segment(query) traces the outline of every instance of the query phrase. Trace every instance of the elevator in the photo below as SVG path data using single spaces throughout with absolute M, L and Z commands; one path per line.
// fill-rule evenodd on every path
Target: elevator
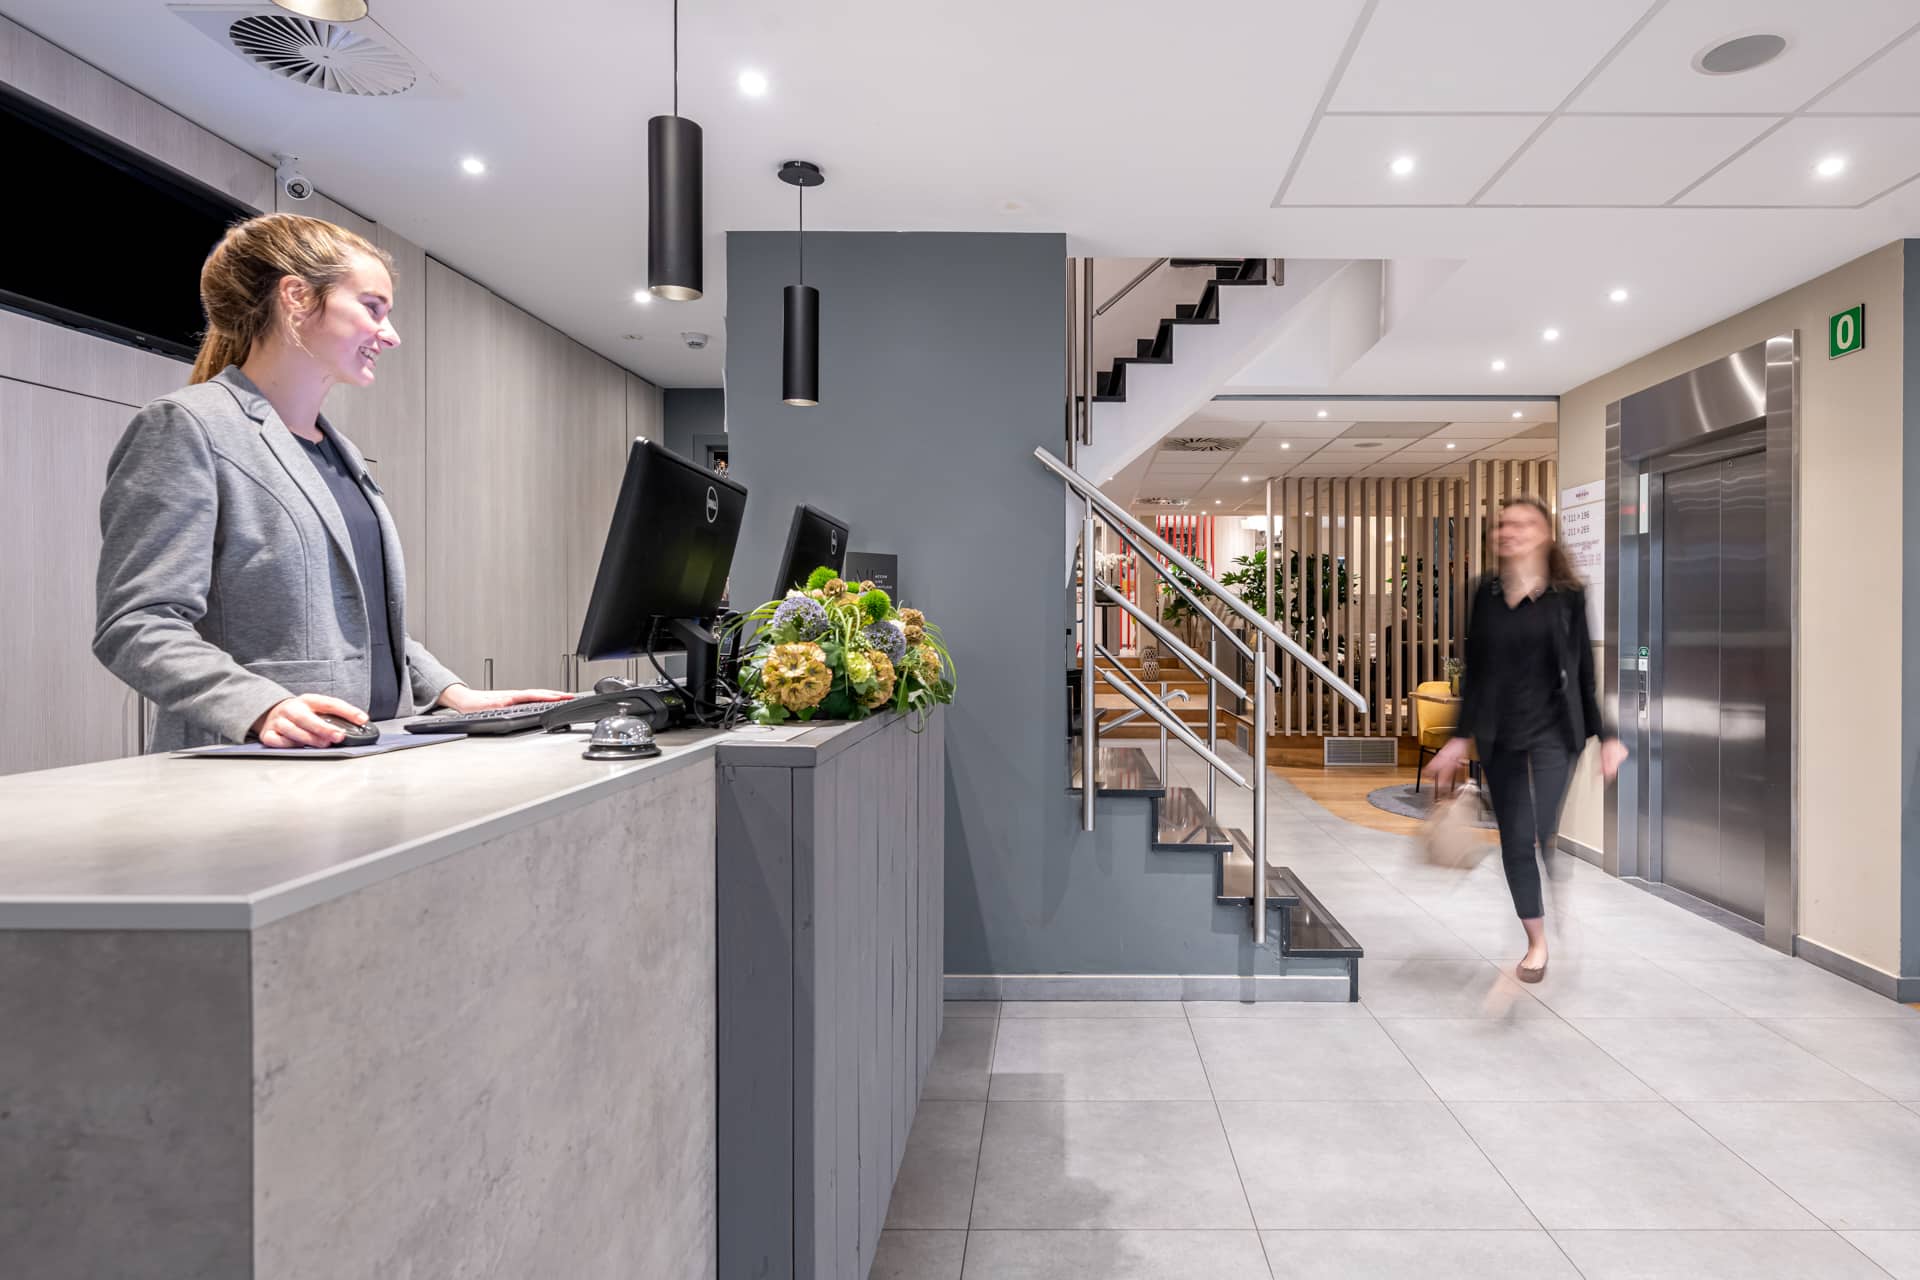
M 1793 934 L 1792 598 L 1794 541 L 1792 464 L 1797 424 L 1797 339 L 1786 334 L 1609 405 L 1605 695 L 1632 756 L 1620 775 L 1607 816 L 1607 864 L 1619 874 L 1659 883 L 1760 925 L 1769 945 L 1790 951 Z

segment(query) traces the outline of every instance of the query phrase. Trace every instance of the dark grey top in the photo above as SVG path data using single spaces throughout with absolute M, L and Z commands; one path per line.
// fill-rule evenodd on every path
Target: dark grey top
M 373 720 L 391 719 L 397 714 L 399 699 L 399 667 L 390 632 L 386 565 L 377 516 L 359 482 L 330 440 L 313 441 L 298 437 L 326 483 L 347 526 L 355 563 L 368 613 L 372 683 L 370 705 L 364 709 Z
M 1490 669 L 1482 674 L 1493 683 L 1492 701 L 1497 713 L 1496 741 L 1509 748 L 1523 748 L 1558 740 L 1558 687 L 1559 667 L 1553 630 L 1554 604 L 1531 595 L 1510 606 L 1502 594 L 1484 603 L 1479 621 L 1486 629 L 1487 657 Z

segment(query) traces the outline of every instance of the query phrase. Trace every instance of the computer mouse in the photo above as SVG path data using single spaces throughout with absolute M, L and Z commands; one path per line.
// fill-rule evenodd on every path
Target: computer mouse
M 370 745 L 380 740 L 380 731 L 373 723 L 357 724 L 342 717 L 323 713 L 319 719 L 329 726 L 344 731 L 344 736 L 337 746 L 348 747 Z

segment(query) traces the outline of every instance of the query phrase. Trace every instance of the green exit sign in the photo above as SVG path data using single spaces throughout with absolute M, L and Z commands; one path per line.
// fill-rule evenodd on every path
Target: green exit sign
M 1829 322 L 1829 350 L 1830 360 L 1863 349 L 1865 342 L 1864 304 L 1860 304 L 1831 316 Z

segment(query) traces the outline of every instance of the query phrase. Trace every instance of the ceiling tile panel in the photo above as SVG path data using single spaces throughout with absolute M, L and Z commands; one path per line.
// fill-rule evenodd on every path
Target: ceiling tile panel
M 1786 112 L 1797 110 L 1910 27 L 1919 16 L 1911 0 L 1760 0 L 1670 0 L 1571 104 L 1574 111 L 1689 112 Z M 1730 38 L 1759 33 L 1774 33 L 1787 39 L 1787 50 L 1770 63 L 1736 75 L 1706 75 L 1694 69 L 1696 57 Z
M 1555 120 L 1488 192 L 1482 203 L 1532 205 L 1662 205 L 1774 123 L 1766 118 L 1563 117 Z
M 1814 111 L 1846 113 L 1920 112 L 1920 35 L 1910 35 L 1879 59 L 1815 104 Z
M 1354 425 L 1341 434 L 1345 438 L 1360 438 L 1379 439 L 1392 438 L 1415 439 L 1428 435 L 1444 426 L 1442 422 L 1361 422 Z
M 1793 120 L 1681 199 L 1680 204 L 1754 206 L 1815 205 L 1838 207 L 1857 204 L 1920 172 L 1920 118 L 1811 117 Z M 1844 156 L 1847 168 L 1834 178 L 1817 177 L 1814 166 L 1827 156 Z
M 1325 204 L 1383 206 L 1429 204 L 1463 204 L 1474 195 L 1539 124 L 1541 116 L 1331 116 L 1320 121 L 1282 205 Z M 1388 166 L 1400 156 L 1412 157 L 1416 168 L 1408 177 L 1396 177 Z
M 1645 11 L 1644 0 L 1381 0 L 1331 102 L 1333 110 L 1440 111 L 1548 111 L 1557 106 Z

